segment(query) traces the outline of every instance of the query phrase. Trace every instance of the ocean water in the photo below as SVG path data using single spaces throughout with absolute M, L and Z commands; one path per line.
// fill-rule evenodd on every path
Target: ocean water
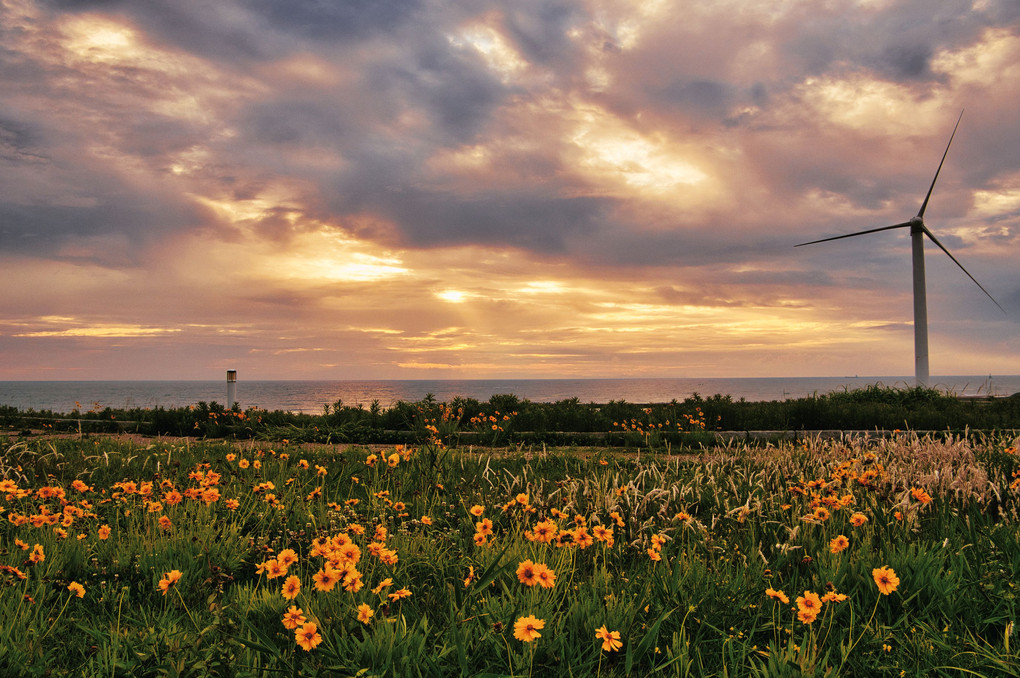
M 582 403 L 604 403 L 617 399 L 640 404 L 679 401 L 697 393 L 705 397 L 720 394 L 751 401 L 784 400 L 878 384 L 891 387 L 910 387 L 914 382 L 911 377 L 693 378 L 629 379 L 381 380 L 377 381 L 245 381 L 241 374 L 236 385 L 236 401 L 243 407 L 321 414 L 324 405 L 341 400 L 347 405 L 369 405 L 376 400 L 385 408 L 398 401 L 416 402 L 430 393 L 443 402 L 459 396 L 486 401 L 494 394 L 510 394 L 536 402 L 553 402 L 577 397 Z M 94 407 L 129 408 L 179 407 L 205 402 L 227 403 L 226 377 L 221 381 L 0 381 L 0 405 L 67 413 L 77 408 L 86 411 Z M 1020 375 L 931 377 L 931 386 L 960 395 L 1009 395 L 1020 392 Z

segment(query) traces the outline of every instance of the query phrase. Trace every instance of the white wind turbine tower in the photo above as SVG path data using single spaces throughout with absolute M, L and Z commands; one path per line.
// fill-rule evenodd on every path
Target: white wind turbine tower
M 1005 314 L 1005 311 L 998 303 L 945 247 L 924 224 L 923 217 L 939 174 L 963 114 L 962 110 L 941 161 L 918 213 L 908 221 L 892 225 L 798 244 L 796 247 L 852 237 L 887 230 L 910 227 L 912 250 L 914 323 L 915 351 L 915 375 L 917 387 L 927 387 L 929 372 L 927 318 L 924 262 L 924 239 L 925 235 L 947 255 Z

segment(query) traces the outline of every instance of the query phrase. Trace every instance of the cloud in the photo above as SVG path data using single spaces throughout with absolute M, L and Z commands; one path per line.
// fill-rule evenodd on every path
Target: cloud
M 400 358 L 409 337 L 425 336 L 438 325 L 462 328 L 451 345 L 471 347 L 457 364 L 548 370 L 557 350 L 586 366 L 616 352 L 663 351 L 670 341 L 707 347 L 712 330 L 735 352 L 759 325 L 778 347 L 799 342 L 774 324 L 777 318 L 818 335 L 817 322 L 899 326 L 901 308 L 882 308 L 882 298 L 909 303 L 907 239 L 893 233 L 794 250 L 797 242 L 899 222 L 917 212 L 959 110 L 967 111 L 926 215 L 930 228 L 1010 310 L 1019 304 L 1008 253 L 1017 239 L 1020 124 L 1013 113 L 1020 98 L 1020 10 L 1009 0 L 898 1 L 757 3 L 734 0 L 682 8 L 658 1 L 631 5 L 595 0 L 456 3 L 351 0 L 333 3 L 237 2 L 52 2 L 6 3 L 0 11 L 0 183 L 0 259 L 17 269 L 47 272 L 61 281 L 50 287 L 40 272 L 22 291 L 38 308 L 14 299 L 0 306 L 1 316 L 71 315 L 84 304 L 95 327 L 204 326 L 218 316 L 251 340 L 250 349 L 282 357 L 324 353 L 330 326 L 368 324 L 374 311 L 391 335 L 344 334 L 367 365 L 396 375 L 395 364 L 436 365 L 443 360 Z M 949 271 L 949 282 L 932 282 L 932 308 L 993 322 L 970 306 L 972 283 Z M 680 311 L 711 316 L 695 334 L 671 334 L 650 317 Z M 501 324 L 548 329 L 549 340 L 512 348 L 499 342 Z M 221 336 L 191 327 L 178 334 L 218 356 Z M 292 351 L 281 339 L 282 319 L 310 327 Z M 658 304 L 647 314 L 604 311 L 646 302 Z M 543 279 L 559 292 L 523 293 Z M 156 305 L 174 321 L 165 326 L 145 307 Z M 121 317 L 103 316 L 98 308 L 125 308 Z M 331 354 L 322 364 L 357 364 Z M 704 347 L 700 365 L 719 364 Z M 850 336 L 872 341 L 856 326 Z

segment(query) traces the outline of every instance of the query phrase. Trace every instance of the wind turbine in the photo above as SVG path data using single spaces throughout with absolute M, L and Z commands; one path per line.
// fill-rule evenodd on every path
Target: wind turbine
M 923 217 L 936 182 L 964 112 L 962 110 L 934 177 L 918 213 L 908 221 L 892 225 L 798 244 L 797 247 L 846 238 L 882 231 L 909 227 L 911 236 L 912 252 L 915 363 L 915 377 L 917 386 L 926 388 L 929 376 L 928 339 L 924 261 L 924 236 L 926 236 L 946 254 L 992 301 L 1001 311 L 1006 312 L 982 285 L 973 277 L 924 224 Z

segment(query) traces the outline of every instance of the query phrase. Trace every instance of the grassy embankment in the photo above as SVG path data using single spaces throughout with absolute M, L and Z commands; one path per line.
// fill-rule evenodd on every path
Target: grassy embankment
M 192 407 L 117 410 L 99 405 L 65 414 L 25 411 L 0 404 L 0 427 L 16 430 L 40 430 L 84 433 L 125 431 L 152 435 L 247 439 L 282 442 L 419 444 L 437 435 L 449 445 L 594 445 L 620 447 L 696 447 L 714 443 L 713 431 L 897 430 L 932 431 L 999 430 L 1020 428 L 1020 397 L 967 401 L 933 389 L 875 387 L 781 401 L 750 402 L 719 395 L 703 398 L 696 395 L 681 401 L 648 405 L 614 401 L 604 404 L 582 403 L 575 398 L 552 403 L 536 403 L 510 395 L 496 395 L 485 402 L 463 397 L 444 403 L 428 397 L 418 402 L 397 402 L 392 407 L 349 405 L 339 402 L 324 406 L 322 414 L 303 414 L 257 409 L 228 409 L 215 403 L 200 403 Z
M 1015 438 L 994 434 L 978 438 L 924 437 L 904 433 L 869 443 L 807 441 L 754 448 L 736 445 L 683 457 L 595 448 L 542 452 L 447 449 L 435 444 L 374 454 L 365 448 L 205 441 L 126 443 L 102 437 L 8 439 L 0 445 L 0 500 L 5 520 L 0 528 L 0 675 L 96 676 L 457 675 L 773 675 L 1016 675 L 1020 670 L 1018 619 L 1020 468 Z

